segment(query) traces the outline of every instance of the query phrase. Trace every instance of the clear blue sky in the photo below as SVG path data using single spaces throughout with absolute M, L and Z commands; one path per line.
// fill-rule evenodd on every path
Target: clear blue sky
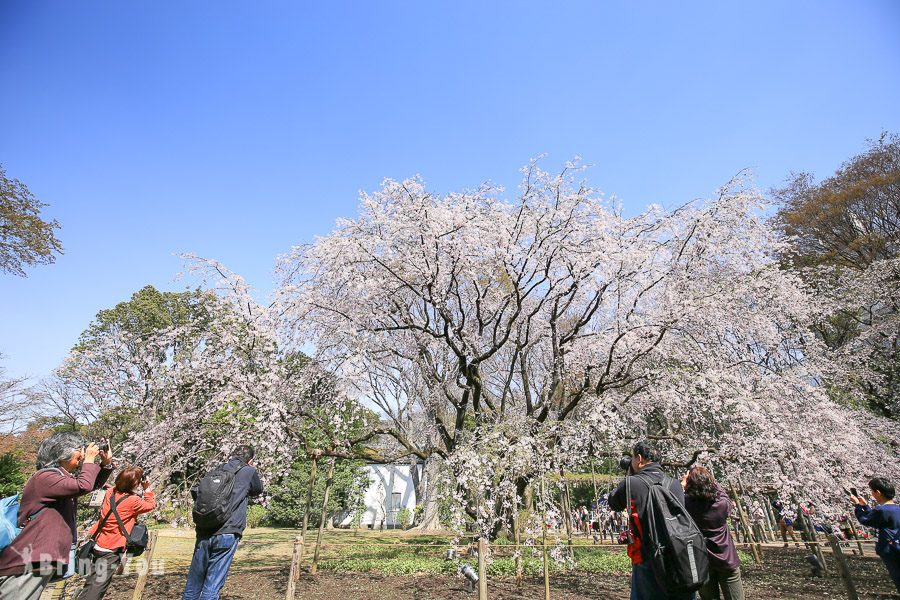
M 65 2 L 0 0 L 0 162 L 49 206 L 45 215 L 60 220 L 65 253 L 55 265 L 31 269 L 27 278 L 0 275 L 0 346 L 9 374 L 41 377 L 57 366 L 97 310 L 112 306 L 148 283 L 167 290 L 185 286 L 172 278 L 183 266 L 173 253 L 190 251 L 222 260 L 266 294 L 271 288 L 275 255 L 331 230 L 336 217 L 355 215 L 358 189 L 375 189 L 384 177 L 401 178 L 419 173 L 437 191 L 472 187 L 489 178 L 514 192 L 519 168 L 531 157 L 547 152 L 550 168 L 579 153 L 590 164 L 589 183 L 621 198 L 631 213 L 654 201 L 669 206 L 706 195 L 742 168 L 753 168 L 760 188 L 779 184 L 791 170 L 827 175 L 884 129 L 900 130 L 900 1 L 797 2 L 315 2 Z

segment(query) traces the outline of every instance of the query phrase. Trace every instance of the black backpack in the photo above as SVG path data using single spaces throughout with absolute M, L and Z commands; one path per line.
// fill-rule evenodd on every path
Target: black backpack
M 669 594 L 696 592 L 709 578 L 709 563 L 705 538 L 683 505 L 669 488 L 673 479 L 663 474 L 662 481 L 656 482 L 648 476 L 639 473 L 635 476 L 641 478 L 649 487 L 646 510 L 647 531 L 643 532 L 641 543 L 646 549 L 644 556 L 649 558 L 649 564 L 660 587 Z
M 227 463 L 210 472 L 199 481 L 197 485 L 193 513 L 193 519 L 197 529 L 208 530 L 214 530 L 226 523 L 231 514 L 231 501 L 233 493 L 236 474 L 242 469 L 244 464 L 233 470 L 229 469 Z

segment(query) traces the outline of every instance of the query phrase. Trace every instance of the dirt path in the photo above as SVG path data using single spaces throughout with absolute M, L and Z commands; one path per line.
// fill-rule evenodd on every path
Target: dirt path
M 363 573 L 339 573 L 323 572 L 314 578 L 304 573 L 298 588 L 297 600 L 451 600 L 476 598 L 475 594 L 465 593 L 462 578 L 432 575 L 412 576 L 386 576 Z M 841 580 L 836 577 L 816 578 L 809 576 L 803 551 L 792 549 L 767 550 L 763 566 L 747 565 L 743 568 L 747 600 L 809 600 L 827 598 L 841 599 L 846 597 Z M 629 575 L 589 575 L 573 573 L 553 576 L 551 583 L 551 599 L 556 600 L 626 600 L 629 595 Z M 222 600 L 280 600 L 284 598 L 287 574 L 285 569 L 242 569 L 236 564 L 221 595 Z M 867 600 L 890 598 L 899 599 L 880 561 L 874 557 L 860 558 L 851 556 L 851 567 L 860 597 Z M 489 584 L 490 600 L 509 600 L 516 599 L 539 600 L 543 599 L 543 585 L 539 578 L 526 580 L 520 588 L 513 579 L 492 579 Z M 180 571 L 162 576 L 151 576 L 143 600 L 174 600 L 180 597 L 184 582 L 184 572 Z M 111 600 L 130 600 L 134 582 L 133 577 L 123 577 L 116 580 L 107 596 Z

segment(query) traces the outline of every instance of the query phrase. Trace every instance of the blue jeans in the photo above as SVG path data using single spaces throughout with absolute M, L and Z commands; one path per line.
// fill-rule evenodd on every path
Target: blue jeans
M 630 600 L 695 600 L 694 593 L 674 595 L 668 595 L 660 588 L 652 571 L 648 565 L 644 564 L 633 565 L 632 572 Z
M 220 591 L 224 584 L 232 561 L 238 545 L 239 538 L 234 534 L 221 534 L 202 539 L 197 538 L 185 588 L 181 600 L 218 600 Z

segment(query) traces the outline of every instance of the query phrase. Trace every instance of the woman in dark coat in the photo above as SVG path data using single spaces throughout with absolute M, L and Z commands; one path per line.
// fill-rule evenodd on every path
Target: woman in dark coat
M 52 577 L 64 573 L 70 560 L 70 551 L 76 537 L 77 497 L 103 486 L 113 469 L 111 451 L 100 451 L 96 444 L 86 444 L 80 435 L 70 432 L 61 432 L 53 435 L 42 443 L 38 450 L 38 471 L 31 476 L 23 491 L 18 512 L 18 524 L 23 530 L 0 554 L 0 597 L 4 600 L 37 600 Z M 101 464 L 93 463 L 99 455 Z
M 728 519 L 732 509 L 731 499 L 717 483 L 711 472 L 703 467 L 692 467 L 681 481 L 685 491 L 685 507 L 705 537 L 710 564 L 710 580 L 698 591 L 702 600 L 719 600 L 722 596 L 726 600 L 743 600 L 744 596 L 740 572 L 740 564 L 735 545 L 728 528 Z

